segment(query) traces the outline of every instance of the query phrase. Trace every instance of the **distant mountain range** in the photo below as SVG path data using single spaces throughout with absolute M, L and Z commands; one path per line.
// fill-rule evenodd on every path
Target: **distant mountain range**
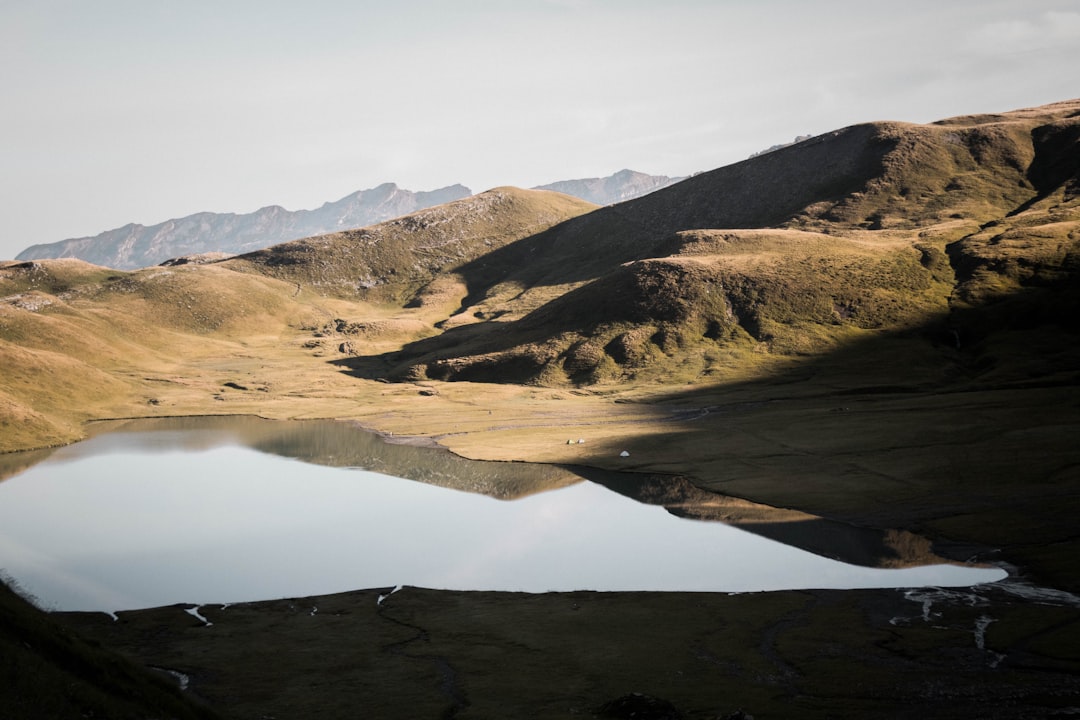
M 290 211 L 276 205 L 245 214 L 203 212 L 149 226 L 130 224 L 92 236 L 30 246 L 17 256 L 18 261 L 68 257 L 81 259 L 94 264 L 119 269 L 133 269 L 156 265 L 170 258 L 207 253 L 235 254 L 252 251 L 290 240 L 368 225 L 469 196 L 471 191 L 460 184 L 428 192 L 415 192 L 402 189 L 390 182 L 374 188 L 353 193 L 335 202 L 327 202 L 318 209 Z
M 560 181 L 536 187 L 532 189 L 555 191 L 574 196 L 598 205 L 608 205 L 637 198 L 685 179 L 681 177 L 654 176 L 625 169 L 607 177 Z
M 290 211 L 276 205 L 245 214 L 203 212 L 148 226 L 133 223 L 92 236 L 34 245 L 18 254 L 18 261 L 58 258 L 77 258 L 98 265 L 127 270 L 156 265 L 172 258 L 213 253 L 230 255 L 254 251 L 296 239 L 363 227 L 470 196 L 471 189 L 458 184 L 427 192 L 404 190 L 391 182 L 353 193 L 335 202 L 327 202 L 318 209 Z M 607 205 L 635 198 L 683 179 L 622 170 L 608 177 L 561 181 L 535 188 L 562 192 L 598 205 Z
M 753 153 L 749 156 L 749 160 L 768 153 L 783 149 L 812 138 L 810 134 L 797 136 L 795 137 L 792 142 L 773 145 L 763 150 Z

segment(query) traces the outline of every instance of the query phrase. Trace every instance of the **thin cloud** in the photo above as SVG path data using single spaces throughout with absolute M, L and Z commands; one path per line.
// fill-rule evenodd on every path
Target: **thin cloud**
M 1033 18 L 1028 17 L 992 22 L 979 27 L 972 35 L 968 43 L 968 49 L 975 52 L 997 55 L 1029 52 L 1034 50 L 1047 51 L 1073 45 L 1080 42 L 1080 12 L 1047 11 Z

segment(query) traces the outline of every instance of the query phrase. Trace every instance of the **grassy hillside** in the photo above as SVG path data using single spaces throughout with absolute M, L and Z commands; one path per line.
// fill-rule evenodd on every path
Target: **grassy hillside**
M 225 262 L 227 267 L 291 281 L 324 295 L 405 304 L 419 304 L 442 300 L 446 292 L 444 281 L 433 292 L 432 281 L 452 276 L 461 265 L 524 237 L 531 236 L 566 219 L 593 210 L 595 206 L 572 197 L 550 192 L 500 188 L 366 228 L 286 243 Z M 417 292 L 426 287 L 429 292 L 418 296 Z
M 213 344 L 304 328 L 312 355 L 335 359 L 359 377 L 525 383 L 559 387 L 724 381 L 821 353 L 876 332 L 919 331 L 916 352 L 939 351 L 938 367 L 926 383 L 956 376 L 957 348 L 967 369 L 1000 364 L 986 346 L 1052 321 L 1074 328 L 1077 202 L 1078 102 L 921 125 L 878 123 L 853 126 L 690 179 L 633 201 L 601 209 L 557 193 L 502 188 L 365 229 L 292 242 L 223 262 L 119 273 L 71 261 L 7 264 L 0 275 L 0 347 L 13 371 L 0 389 L 11 427 L 19 428 L 6 447 L 70 439 L 89 408 L 141 392 L 134 366 L 215 351 Z M 70 378 L 92 376 L 105 372 L 93 393 L 77 393 Z M 1067 347 L 1040 364 L 1060 368 L 1069 360 Z M 79 398 L 69 420 L 61 419 L 65 397 Z M 55 383 L 35 383 L 51 367 Z M 1028 290 L 1019 305 L 1007 299 Z
M 251 410 L 289 415 L 303 402 L 336 397 L 317 414 L 357 416 L 356 403 L 342 399 L 353 378 L 417 382 L 472 381 L 608 393 L 688 384 L 709 385 L 762 378 L 881 336 L 894 348 L 871 372 L 853 373 L 869 386 L 897 385 L 925 389 L 1014 381 L 1067 382 L 1075 365 L 1080 100 L 997 115 L 957 118 L 930 125 L 874 123 L 844 129 L 692 178 L 634 201 L 599 209 L 559 193 L 502 188 L 365 229 L 292 242 L 223 262 L 159 267 L 126 274 L 70 260 L 4 264 L 0 269 L 0 352 L 8 369 L 0 383 L 5 431 L 0 450 L 70 442 L 89 418 L 125 415 Z M 221 383 L 231 381 L 256 391 L 235 392 Z
M 1076 206 L 1073 202 L 1077 159 L 1075 102 L 981 118 L 961 118 L 927 126 L 885 123 L 855 126 L 693 178 L 634 201 L 595 211 L 505 244 L 453 269 L 462 304 L 438 326 L 442 332 L 386 354 L 350 347 L 357 358 L 346 363 L 359 376 L 575 385 L 636 381 L 679 382 L 719 379 L 756 365 L 818 353 L 870 332 L 932 326 L 924 342 L 956 345 L 958 335 L 976 331 L 968 305 L 1039 282 L 1055 293 L 1065 291 L 1074 272 Z M 402 285 L 383 272 L 384 297 L 415 296 L 412 281 Z M 444 275 L 418 294 L 439 292 L 448 281 Z M 1053 275 L 1056 291 L 1045 282 Z
M 340 341 L 312 339 L 312 334 L 338 337 L 341 315 L 360 320 L 347 323 L 352 348 L 359 333 L 367 346 L 385 350 L 437 331 L 435 325 L 457 307 L 465 290 L 452 273 L 438 274 L 491 249 L 594 207 L 556 193 L 501 189 L 363 230 L 290 243 L 224 263 L 174 265 L 129 272 L 111 270 L 70 259 L 0 264 L 0 355 L 6 372 L 0 380 L 0 451 L 67 443 L 84 435 L 82 423 L 91 418 L 175 412 L 177 408 L 161 401 L 164 390 L 187 390 L 201 386 L 191 363 L 214 364 L 215 358 L 238 357 L 257 367 L 260 353 L 279 360 L 301 352 L 307 361 L 326 352 L 337 354 Z M 195 392 L 196 404 L 210 400 L 210 412 L 224 411 L 220 385 Z M 253 407 L 270 394 L 272 382 L 263 377 L 244 381 L 266 393 L 250 400 Z

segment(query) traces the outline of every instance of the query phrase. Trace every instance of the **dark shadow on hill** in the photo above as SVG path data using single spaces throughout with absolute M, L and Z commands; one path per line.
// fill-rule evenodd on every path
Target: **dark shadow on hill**
M 401 350 L 379 355 L 342 358 L 331 362 L 354 376 L 367 379 L 402 379 L 422 368 L 426 378 L 440 380 L 464 380 L 486 382 L 527 383 L 533 381 L 549 359 L 544 354 L 530 352 L 530 346 L 539 346 L 554 337 L 570 332 L 588 335 L 602 325 L 614 323 L 647 323 L 654 319 L 675 320 L 666 316 L 673 312 L 657 306 L 652 297 L 644 298 L 636 276 L 630 268 L 620 267 L 605 277 L 566 293 L 515 321 L 492 321 L 449 328 L 438 335 L 407 344 Z M 455 358 L 471 357 L 467 364 L 456 363 Z M 516 348 L 526 348 L 508 355 L 502 354 Z
M 7 720 L 50 718 L 167 718 L 212 720 L 219 715 L 201 704 L 189 694 L 183 694 L 170 677 L 137 664 L 127 657 L 78 636 L 51 615 L 32 605 L 14 591 L 8 578 L 0 576 L 0 665 L 3 669 L 3 684 L 0 688 L 0 715 Z
M 630 448 L 635 461 L 623 465 L 634 472 L 686 474 L 682 450 L 692 455 L 690 479 L 699 487 L 780 507 L 793 507 L 846 524 L 906 530 L 956 542 L 948 557 L 963 559 L 963 547 L 1005 547 L 1009 557 L 1058 587 L 1080 588 L 1080 575 L 1061 567 L 1057 548 L 1080 550 L 1074 523 L 1080 512 L 1080 391 L 1080 283 L 1074 272 L 1057 280 L 957 310 L 903 331 L 877 333 L 818 356 L 794 357 L 768 374 L 736 383 L 680 385 L 646 400 L 653 406 L 670 410 L 671 430 L 641 439 L 647 449 Z M 846 541 L 823 525 L 765 524 L 752 530 L 830 556 Z M 488 382 L 519 382 L 536 368 L 485 367 L 480 362 L 466 379 Z M 478 326 L 452 332 L 461 344 L 483 342 L 510 347 L 521 339 L 505 329 L 486 338 Z M 599 466 L 610 466 L 619 449 L 589 445 Z M 420 356 L 446 341 L 434 338 L 408 347 L 402 356 Z M 367 358 L 337 361 L 361 377 L 371 370 Z M 880 541 L 872 540 L 854 556 L 882 558 Z
M 740 389 L 751 390 L 832 376 L 832 383 L 850 393 L 860 387 L 922 390 L 960 386 L 966 383 L 1033 382 L 1070 369 L 1080 315 L 1080 262 L 1066 263 L 1057 275 L 1015 293 L 993 297 L 974 307 L 958 307 L 947 315 L 928 319 L 920 326 L 893 332 L 881 332 L 860 341 L 846 344 L 820 356 L 791 358 L 787 367 Z M 516 321 L 493 321 L 455 327 L 382 355 L 350 357 L 330 361 L 352 375 L 367 379 L 399 379 L 425 377 L 432 379 L 516 383 L 533 382 L 551 358 L 536 348 L 566 332 L 587 336 L 603 325 L 660 323 L 679 320 L 652 296 L 644 299 L 631 268 L 622 268 L 605 277 L 565 294 Z M 618 364 L 626 361 L 612 348 L 604 348 Z M 755 327 L 744 328 L 752 336 Z M 731 341 L 716 337 L 718 343 Z
M 707 469 L 693 481 L 709 489 L 863 525 L 898 528 L 936 537 L 936 551 L 964 560 L 968 547 L 999 548 L 1001 556 L 1051 586 L 1076 592 L 1080 585 L 1074 559 L 1080 551 L 1074 520 L 1080 513 L 1080 314 L 1080 283 L 1076 275 L 1051 285 L 1032 288 L 957 312 L 908 333 L 892 333 L 844 346 L 824 356 L 802 360 L 769 377 L 726 386 L 679 388 L 649 401 L 701 418 L 648 438 L 648 448 L 692 448 L 701 453 L 694 466 Z M 658 464 L 677 467 L 680 459 L 672 456 Z M 752 409 L 734 410 L 740 401 Z
M 760 228 L 781 226 L 814 205 L 827 211 L 865 188 L 868 182 L 882 173 L 882 160 L 895 146 L 895 140 L 883 138 L 875 125 L 857 125 L 814 138 L 774 152 L 700 174 L 637 199 L 600 209 L 565 222 L 546 231 L 492 251 L 458 269 L 470 289 L 469 305 L 495 283 L 511 278 L 526 287 L 572 283 L 590 280 L 626 262 L 654 256 L 654 249 L 677 231 L 708 228 Z
M 1080 190 L 1080 122 L 1063 121 L 1035 128 L 1032 133 L 1033 145 L 1038 151 L 1027 172 L 1027 176 L 1038 194 L 1015 210 L 1010 215 L 1020 214 L 1051 195 L 1061 187 L 1066 187 L 1066 196 L 1075 196 Z
M 466 356 L 492 356 L 463 370 L 452 362 L 429 376 L 433 379 L 518 383 L 530 381 L 549 358 L 524 356 L 505 358 L 494 357 L 512 348 L 540 344 L 563 333 L 575 332 L 587 336 L 600 326 L 622 323 L 641 324 L 678 321 L 676 308 L 657 303 L 653 289 L 645 288 L 642 277 L 653 270 L 642 270 L 635 276 L 635 267 L 608 262 L 608 270 L 590 282 L 560 296 L 515 321 L 489 321 L 451 328 L 438 335 L 408 344 L 399 351 L 377 356 L 353 357 L 334 362 L 356 376 L 366 378 L 401 378 L 403 369 Z M 955 307 L 947 317 L 928 319 L 924 326 L 884 335 L 834 351 L 842 357 L 857 357 L 882 338 L 921 338 L 932 345 L 958 350 L 942 356 L 942 362 L 961 375 L 996 364 L 983 339 L 1006 332 L 1031 332 L 1058 326 L 1067 330 L 1076 328 L 1080 299 L 1080 255 L 1067 253 L 1058 267 L 1036 270 L 1020 281 L 1028 286 L 1018 292 L 987 297 L 976 307 Z M 953 244 L 947 248 L 961 289 L 978 268 L 997 273 L 1008 270 Z M 550 234 L 567 233 L 566 227 L 595 223 L 599 215 L 616 211 L 620 205 L 576 219 L 546 233 L 518 242 L 495 253 L 533 252 L 529 245 Z M 799 359 L 797 374 L 832 365 L 835 359 L 829 355 L 816 359 Z M 567 282 L 584 265 L 569 262 L 558 282 Z M 736 319 L 742 323 L 753 314 L 736 306 Z M 509 265 L 527 266 L 522 258 L 512 258 Z M 756 336 L 755 327 L 744 327 L 751 336 Z M 629 253 L 615 259 L 631 258 Z M 891 381 L 877 384 L 896 385 Z M 1054 183 L 1060 179 L 1055 171 Z

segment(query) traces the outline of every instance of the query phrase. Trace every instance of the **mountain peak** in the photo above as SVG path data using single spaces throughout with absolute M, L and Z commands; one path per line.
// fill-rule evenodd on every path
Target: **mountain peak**
M 673 178 L 666 176 L 654 176 L 628 169 L 622 169 L 607 177 L 559 181 L 534 188 L 544 190 L 550 190 L 575 196 L 598 205 L 608 205 L 626 201 L 645 195 L 680 181 L 685 178 Z

